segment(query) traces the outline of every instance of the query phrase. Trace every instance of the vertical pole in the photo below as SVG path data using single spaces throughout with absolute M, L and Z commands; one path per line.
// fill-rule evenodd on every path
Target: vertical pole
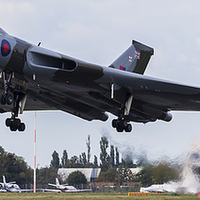
M 34 127 L 34 193 L 36 193 L 36 112 L 35 110 L 35 114 Z

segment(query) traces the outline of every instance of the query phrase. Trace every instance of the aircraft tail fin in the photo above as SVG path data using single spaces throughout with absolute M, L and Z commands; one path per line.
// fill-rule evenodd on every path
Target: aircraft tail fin
M 143 74 L 146 68 L 151 56 L 154 54 L 154 49 L 150 47 L 133 40 L 132 43 L 133 44 L 108 67 L 110 67 L 122 70 L 136 73 L 141 74 Z
M 57 186 L 60 185 L 58 178 L 56 178 L 56 184 Z
M 6 184 L 6 179 L 4 175 L 3 176 L 3 183 Z

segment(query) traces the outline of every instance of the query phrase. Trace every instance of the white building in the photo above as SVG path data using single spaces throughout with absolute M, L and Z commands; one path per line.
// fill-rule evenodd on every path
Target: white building
M 101 168 L 59 168 L 58 170 L 58 174 L 63 181 L 64 181 L 68 178 L 69 174 L 75 171 L 79 171 L 83 173 L 85 176 L 88 182 L 93 182 L 91 181 L 98 177 L 101 171 Z

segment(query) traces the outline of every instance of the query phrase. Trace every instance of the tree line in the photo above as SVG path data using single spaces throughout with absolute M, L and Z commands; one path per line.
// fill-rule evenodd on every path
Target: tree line
M 13 153 L 9 153 L 5 151 L 3 147 L 0 146 L 0 177 L 2 181 L 0 181 L 1 182 L 3 182 L 2 177 L 5 176 L 7 180 L 11 181 L 15 181 L 19 184 L 23 184 L 32 183 L 33 181 L 33 169 L 30 168 L 32 167 L 29 167 L 22 157 L 17 156 Z
M 160 183 L 165 183 L 172 180 L 176 180 L 179 178 L 180 170 L 180 165 L 173 164 L 169 161 L 164 160 L 151 163 L 146 161 L 141 160 L 134 164 L 132 159 L 123 159 L 122 157 L 120 161 L 118 148 L 113 145 L 110 145 L 110 151 L 108 153 L 109 143 L 106 137 L 102 137 L 99 143 L 100 147 L 100 156 L 99 158 L 100 162 L 98 165 L 98 159 L 96 155 L 91 163 L 91 145 L 90 134 L 86 141 L 87 150 L 87 154 L 84 152 L 77 156 L 75 155 L 70 158 L 68 156 L 67 150 L 64 150 L 60 160 L 59 155 L 55 150 L 52 154 L 52 158 L 50 162 L 50 166 L 38 169 L 37 170 L 37 181 L 38 185 L 45 185 L 49 183 L 54 183 L 57 176 L 58 168 L 84 168 L 88 167 L 95 168 L 100 167 L 101 171 L 100 175 L 96 181 L 105 182 L 113 182 L 117 185 L 120 185 L 124 182 L 139 182 L 143 186 L 148 186 L 152 184 Z M 33 183 L 33 170 L 27 164 L 22 157 L 19 157 L 14 154 L 5 152 L 5 151 L 0 145 L 0 178 L 4 175 L 6 176 L 7 180 L 11 181 L 15 180 L 19 184 L 28 184 Z M 143 168 L 138 174 L 133 174 L 130 168 L 134 168 L 140 166 Z
M 133 163 L 133 160 L 127 156 L 127 158 L 122 158 L 120 162 L 118 148 L 113 145 L 110 145 L 110 151 L 108 153 L 109 143 L 106 137 L 101 137 L 100 144 L 100 164 L 98 165 L 98 159 L 96 155 L 94 155 L 94 161 L 90 163 L 90 137 L 89 135 L 86 143 L 88 149 L 87 154 L 82 152 L 79 156 L 73 156 L 69 158 L 66 150 L 63 151 L 63 154 L 60 163 L 59 154 L 55 151 L 53 152 L 50 166 L 57 169 L 60 168 L 68 168 L 101 167 L 101 173 L 96 181 L 105 182 L 115 182 L 116 185 L 120 185 L 124 182 L 139 182 L 143 186 L 147 186 L 153 184 L 158 184 L 165 183 L 169 181 L 176 180 L 179 178 L 180 170 L 180 166 L 173 164 L 169 161 L 164 160 L 160 161 L 153 162 L 149 162 L 143 158 L 139 159 L 137 163 Z M 135 174 L 129 168 L 135 168 L 140 166 L 142 170 L 139 173 Z
M 52 159 L 50 163 L 50 166 L 56 169 L 61 168 L 96 168 L 100 167 L 102 171 L 106 171 L 110 168 L 116 168 L 120 166 L 126 166 L 130 168 L 137 167 L 137 165 L 133 164 L 133 161 L 129 159 L 130 160 L 124 160 L 123 157 L 120 163 L 118 148 L 113 145 L 110 145 L 110 153 L 106 152 L 108 151 L 109 143 L 106 137 L 101 137 L 100 144 L 100 165 L 98 165 L 98 159 L 96 155 L 94 155 L 94 159 L 93 162 L 90 162 L 91 152 L 91 145 L 90 136 L 89 134 L 86 142 L 87 148 L 87 156 L 85 152 L 82 153 L 78 156 L 75 155 L 70 158 L 68 156 L 67 150 L 64 150 L 61 159 L 60 158 L 58 153 L 54 150 L 53 154 L 52 155 Z

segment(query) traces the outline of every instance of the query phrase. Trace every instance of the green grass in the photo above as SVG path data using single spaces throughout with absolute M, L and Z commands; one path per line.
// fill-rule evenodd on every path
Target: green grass
M 104 199 L 108 200 L 112 200 L 119 199 L 119 200 L 123 199 L 146 200 L 148 199 L 153 200 L 178 200 L 176 199 L 185 200 L 193 200 L 197 199 L 200 200 L 200 198 L 195 195 L 184 195 L 164 194 L 152 194 L 151 197 L 128 197 L 128 193 L 119 194 L 115 193 L 110 194 L 106 193 L 78 193 L 74 194 L 66 193 L 35 193 L 37 194 L 29 193 L 22 193 L 18 194 L 12 193 L 2 193 L 4 194 L 0 194 L 0 199 L 3 200 L 15 199 L 15 200 L 19 199 L 32 200 L 42 200 L 40 199 L 49 200 L 75 200 L 75 199 L 82 200 L 93 200 L 91 199 L 100 200 L 104 200 Z

